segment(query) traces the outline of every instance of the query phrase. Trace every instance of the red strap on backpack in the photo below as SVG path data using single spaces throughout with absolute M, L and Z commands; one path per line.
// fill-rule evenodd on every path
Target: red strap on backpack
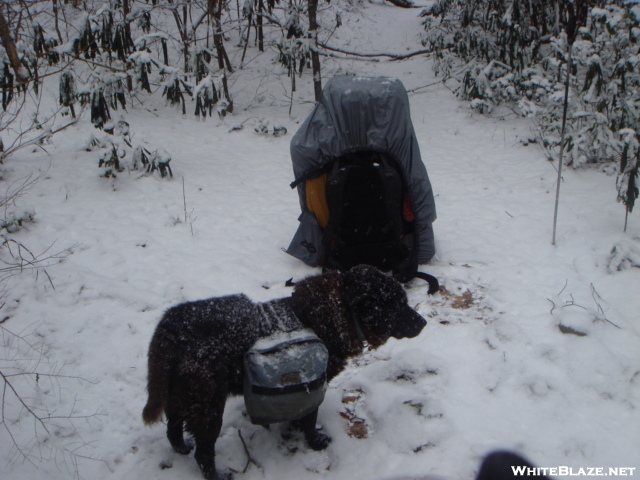
M 412 222 L 415 220 L 415 216 L 413 211 L 411 205 L 408 193 L 406 192 L 405 191 L 403 202 L 403 216 L 404 220 L 408 222 Z

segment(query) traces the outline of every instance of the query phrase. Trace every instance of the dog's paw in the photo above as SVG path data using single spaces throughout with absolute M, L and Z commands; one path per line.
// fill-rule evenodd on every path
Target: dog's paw
M 203 475 L 206 480 L 233 480 L 234 478 L 233 474 L 229 472 L 221 473 L 218 472 L 214 470 L 212 473 L 208 473 L 203 471 Z
M 189 454 L 193 449 L 195 445 L 193 439 L 188 439 L 179 444 L 172 444 L 173 449 L 178 453 L 184 455 Z
M 206 480 L 233 480 L 234 477 L 232 473 L 228 472 L 221 473 L 216 470 L 215 463 L 215 455 L 207 454 L 203 454 L 197 448 L 194 457 L 200 469 L 203 476 Z
M 306 438 L 307 445 L 313 450 L 318 451 L 326 449 L 329 445 L 331 441 L 331 437 L 327 435 L 317 431 L 313 432 L 313 434 L 307 435 Z

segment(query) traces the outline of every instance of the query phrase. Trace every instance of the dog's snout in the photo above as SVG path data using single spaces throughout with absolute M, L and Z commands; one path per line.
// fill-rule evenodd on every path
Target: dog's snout
M 399 329 L 393 336 L 396 338 L 413 338 L 419 335 L 428 322 L 417 312 L 408 306 L 400 313 L 400 318 L 398 323 Z

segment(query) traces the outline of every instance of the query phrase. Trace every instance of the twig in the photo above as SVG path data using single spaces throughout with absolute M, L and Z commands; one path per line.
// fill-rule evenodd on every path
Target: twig
M 184 176 L 182 176 L 182 186 L 183 200 L 184 218 L 185 224 L 187 221 L 187 205 L 186 201 L 185 184 Z
M 45 268 L 61 263 L 72 253 L 72 249 L 77 245 L 72 246 L 53 254 L 47 254 L 54 244 L 53 243 L 42 252 L 35 256 L 26 246 L 12 239 L 7 239 L 0 245 L 7 248 L 12 259 L 0 259 L 0 262 L 7 266 L 0 268 L 0 282 L 5 281 L 9 278 L 29 270 L 42 271 L 47 277 L 53 287 L 52 280 Z M 17 248 L 17 253 L 13 252 L 11 246 L 13 243 Z M 25 258 L 25 252 L 29 254 L 30 258 Z
M 553 222 L 552 245 L 556 246 L 556 234 L 558 213 L 560 190 L 562 175 L 563 154 L 565 145 L 565 136 L 568 102 L 571 73 L 572 53 L 573 42 L 569 42 L 569 49 L 567 67 L 567 72 L 564 97 L 561 133 L 560 152 L 558 166 L 558 172 L 555 201 Z
M 365 53 L 353 52 L 342 49 L 336 47 L 332 47 L 328 45 L 318 41 L 318 46 L 327 49 L 327 50 L 337 52 L 353 56 L 370 58 L 371 57 L 388 57 L 394 60 L 403 60 L 415 56 L 424 54 L 428 54 L 432 53 L 432 50 L 428 49 L 411 52 L 407 54 L 379 53 Z
M 380 59 L 376 58 L 362 58 L 360 57 L 350 58 L 346 56 L 343 56 L 332 53 L 321 51 L 319 55 L 331 58 L 333 58 L 341 60 L 347 60 L 367 62 L 380 62 Z
M 71 402 L 67 414 L 59 414 L 46 406 L 41 407 L 29 401 L 29 397 L 24 396 L 16 380 L 23 378 L 32 382 L 33 388 L 37 388 L 42 378 L 47 378 L 60 394 L 59 404 L 66 404 L 61 395 L 66 390 L 61 384 L 61 380 L 83 381 L 95 383 L 81 377 L 61 374 L 62 367 L 52 364 L 50 372 L 42 373 L 35 370 L 45 356 L 38 348 L 30 343 L 24 336 L 14 333 L 1 326 L 3 337 L 5 333 L 18 339 L 19 343 L 15 346 L 12 340 L 5 340 L 4 344 L 0 345 L 6 358 L 12 360 L 4 370 L 0 372 L 0 378 L 3 382 L 0 400 L 0 427 L 4 428 L 12 442 L 15 450 L 22 461 L 26 461 L 37 467 L 38 462 L 54 460 L 57 464 L 61 461 L 74 476 L 80 478 L 78 459 L 98 460 L 80 451 L 89 444 L 83 440 L 73 424 L 74 420 L 87 420 L 101 415 L 100 413 L 75 415 L 75 400 Z M 80 443 L 71 440 L 66 444 L 55 441 L 47 441 L 54 437 L 55 431 L 69 427 L 60 421 L 69 422 L 73 436 L 79 439 Z M 32 437 L 23 439 L 20 431 L 13 428 L 24 419 L 25 415 L 33 421 Z M 23 360 L 31 362 L 31 366 L 22 365 Z M 14 373 L 7 373 L 6 368 L 17 371 Z
M 191 220 L 191 214 L 194 213 L 192 209 L 191 212 L 187 212 L 186 193 L 185 187 L 184 176 L 182 176 L 182 181 L 183 199 L 184 219 L 185 223 L 189 222 L 192 236 L 194 235 L 193 224 L 194 220 L 196 219 Z
M 562 293 L 566 288 L 568 284 L 568 279 L 566 279 L 565 282 L 565 284 L 561 290 L 558 295 L 561 295 Z
M 49 430 L 41 417 L 39 417 L 25 401 L 8 379 L 7 375 L 6 377 L 0 370 L 0 376 L 4 380 L 5 386 L 9 388 L 12 391 L 19 402 L 24 408 L 44 429 L 48 433 L 50 433 Z M 2 419 L 2 423 L 6 423 L 5 420 L 4 410 L 5 404 L 5 395 L 3 391 L 3 401 L 2 405 L 3 409 Z
M 604 321 L 610 324 L 619 329 L 623 329 L 619 325 L 615 324 L 606 317 L 604 310 L 598 300 L 604 301 L 595 288 L 593 284 L 589 285 L 591 286 L 592 297 L 598 308 L 598 313 L 596 316 L 596 318 Z
M 14 181 L 7 187 L 5 195 L 0 198 L 0 209 L 10 204 L 14 204 L 17 199 L 24 195 L 25 191 L 31 187 L 41 179 L 45 173 L 41 173 L 34 178 L 32 174 Z M 15 187 L 18 183 L 20 186 Z
M 83 382 L 87 382 L 94 385 L 98 385 L 98 382 L 93 382 L 89 380 L 82 377 L 76 376 L 61 375 L 56 373 L 52 374 L 41 373 L 33 371 L 34 372 L 25 372 L 10 374 L 4 374 L 3 376 L 6 378 L 10 378 L 24 376 L 32 376 L 34 375 L 38 377 L 45 377 L 59 379 L 59 378 L 77 380 Z M 53 418 L 52 416 L 47 418 Z
M 41 128 L 42 124 L 34 122 L 28 129 L 20 133 L 11 146 L 0 153 L 0 162 L 14 153 L 18 150 L 33 145 L 37 145 L 43 142 L 57 133 L 77 123 L 82 115 L 82 113 L 64 125 L 54 129 L 52 128 L 47 129 L 37 136 L 23 142 L 22 143 L 22 138 L 30 132 Z M 56 112 L 43 123 L 49 122 L 62 110 L 60 109 Z
M 437 81 L 426 85 L 407 90 L 407 93 L 415 93 L 419 90 L 441 84 L 445 84 L 446 79 L 442 79 L 442 80 Z
M 18 339 L 18 340 L 26 345 L 33 351 L 37 353 L 41 356 L 44 356 L 44 353 L 25 339 L 24 336 L 19 335 L 14 333 L 6 328 L 0 325 L 0 331 L 1 329 L 3 334 L 8 334 Z
M 561 308 L 572 307 L 580 308 L 592 316 L 594 320 L 600 320 L 608 323 L 619 329 L 623 328 L 609 320 L 606 316 L 604 309 L 600 303 L 604 301 L 595 288 L 593 284 L 590 284 L 592 297 L 597 307 L 597 311 L 576 303 L 572 294 L 569 294 L 570 301 L 565 301 Z M 547 299 L 552 305 L 550 313 L 552 315 L 557 305 L 553 300 Z M 558 295 L 558 298 L 566 288 L 568 281 L 567 281 Z
M 244 468 L 241 473 L 245 474 L 248 469 L 250 464 L 253 463 L 257 468 L 262 469 L 262 467 L 256 460 L 251 457 L 249 450 L 245 441 L 243 437 L 240 429 L 238 429 L 238 433 L 244 449 L 247 456 L 247 462 Z M 237 472 L 235 473 L 239 473 L 241 472 Z

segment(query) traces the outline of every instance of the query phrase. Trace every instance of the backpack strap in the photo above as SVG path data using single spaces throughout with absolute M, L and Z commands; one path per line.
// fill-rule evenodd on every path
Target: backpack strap
M 327 173 L 333 160 L 331 159 L 326 159 L 321 166 L 316 168 L 312 168 L 308 170 L 299 177 L 292 182 L 290 184 L 291 189 L 294 189 L 304 182 Z
M 437 278 L 427 273 L 419 271 L 415 273 L 415 277 L 425 280 L 429 285 L 428 295 L 431 295 L 439 291 L 440 287 Z

